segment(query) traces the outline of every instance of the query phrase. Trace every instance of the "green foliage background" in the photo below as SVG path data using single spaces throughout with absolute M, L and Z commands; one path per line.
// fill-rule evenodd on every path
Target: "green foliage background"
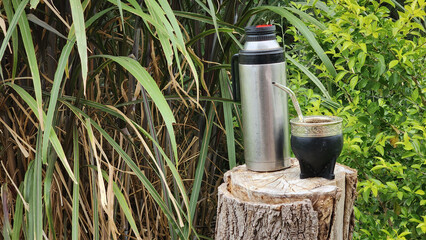
M 426 201 L 425 190 L 426 184 L 425 159 L 426 149 L 426 114 L 425 110 L 426 96 L 426 74 L 425 1 L 406 1 L 400 6 L 398 2 L 384 1 L 338 1 L 334 4 L 328 4 L 328 13 L 317 8 L 298 6 L 304 9 L 309 9 L 325 26 L 324 30 L 313 27 L 317 37 L 332 58 L 337 71 L 336 77 L 330 76 L 309 51 L 296 51 L 292 54 L 297 59 L 312 67 L 329 90 L 334 100 L 339 102 L 342 107 L 335 109 L 324 108 L 320 97 L 311 90 L 311 85 L 297 69 L 289 68 L 290 80 L 299 96 L 308 96 L 301 101 L 307 114 L 331 114 L 343 117 L 345 121 L 344 140 L 344 149 L 338 161 L 357 169 L 359 176 L 358 190 L 359 194 L 355 210 L 355 214 L 357 221 L 355 239 L 424 239 L 426 231 Z M 295 36 L 296 42 L 295 46 L 304 46 L 306 42 L 291 27 L 287 34 Z

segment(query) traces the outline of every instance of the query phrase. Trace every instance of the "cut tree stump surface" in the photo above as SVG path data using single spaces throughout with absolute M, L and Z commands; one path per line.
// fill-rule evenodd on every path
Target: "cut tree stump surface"
M 352 235 L 354 224 L 353 206 L 356 195 L 357 171 L 341 164 L 336 164 L 334 181 L 323 178 L 316 178 L 300 179 L 300 170 L 297 160 L 292 159 L 292 167 L 280 171 L 272 172 L 256 172 L 248 170 L 244 164 L 225 173 L 224 182 L 219 188 L 216 231 L 216 239 L 339 239 L 352 239 Z

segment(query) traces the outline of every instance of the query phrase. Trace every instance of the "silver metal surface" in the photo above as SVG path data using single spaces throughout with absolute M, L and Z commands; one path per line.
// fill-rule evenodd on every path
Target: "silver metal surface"
M 280 49 L 281 48 L 276 40 L 268 40 L 266 41 L 247 41 L 244 45 L 244 51 L 265 51 L 269 50 Z
M 299 137 L 322 137 L 333 136 L 337 135 L 342 134 L 342 118 L 334 116 L 305 116 L 303 123 L 297 118 L 290 120 L 291 126 L 291 135 Z
M 300 106 L 295 94 L 291 89 L 286 86 L 283 85 L 275 82 L 273 82 L 273 85 L 281 89 L 289 94 L 292 101 L 294 107 L 298 115 L 299 120 L 300 122 L 304 122 L 304 118 L 300 108 Z
M 287 94 L 272 85 L 273 81 L 286 86 L 285 63 L 281 63 L 253 65 L 239 65 L 243 126 L 245 153 L 245 159 L 248 169 L 256 171 L 273 171 L 285 168 L 290 166 L 290 146 L 287 101 Z

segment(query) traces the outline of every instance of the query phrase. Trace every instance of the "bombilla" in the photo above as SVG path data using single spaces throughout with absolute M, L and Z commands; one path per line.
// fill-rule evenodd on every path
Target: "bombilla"
M 294 92 L 289 88 L 284 85 L 280 84 L 276 82 L 272 82 L 272 84 L 276 87 L 281 88 L 279 89 L 283 90 L 289 94 L 293 104 L 295 108 L 298 115 L 299 120 L 300 122 L 304 122 L 304 118 L 299 105 L 298 101 Z

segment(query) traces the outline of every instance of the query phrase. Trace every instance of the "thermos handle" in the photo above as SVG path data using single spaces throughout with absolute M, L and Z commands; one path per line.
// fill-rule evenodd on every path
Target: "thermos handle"
M 239 102 L 240 100 L 239 78 L 239 54 L 235 54 L 232 56 L 231 63 L 231 71 L 232 81 L 233 95 L 234 101 Z

